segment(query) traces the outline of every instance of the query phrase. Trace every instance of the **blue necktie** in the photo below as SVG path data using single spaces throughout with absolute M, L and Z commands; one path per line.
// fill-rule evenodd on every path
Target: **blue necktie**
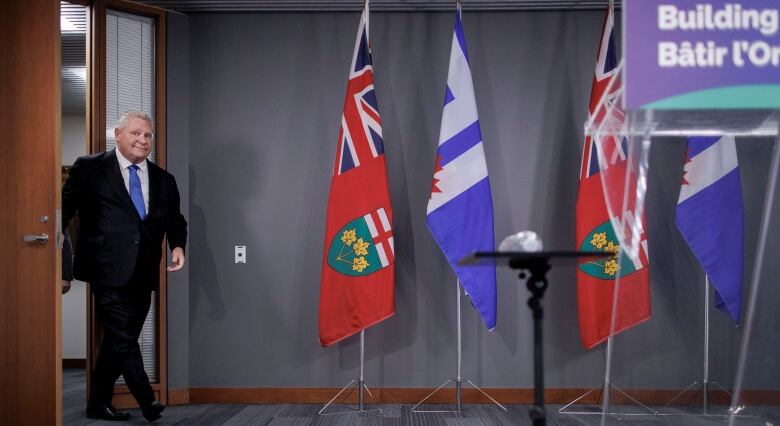
M 140 178 L 137 173 L 139 167 L 133 164 L 128 167 L 129 175 L 129 190 L 132 201 L 142 221 L 146 216 L 146 212 Z

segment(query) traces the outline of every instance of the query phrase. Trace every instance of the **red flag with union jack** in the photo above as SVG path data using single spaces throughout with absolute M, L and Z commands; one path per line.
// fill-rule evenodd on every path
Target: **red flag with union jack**
M 615 133 L 600 135 L 599 140 L 586 136 L 583 150 L 576 213 L 576 238 L 580 250 L 614 252 L 612 257 L 586 261 L 580 264 L 577 271 L 577 284 L 580 336 L 585 348 L 592 348 L 611 336 L 629 328 L 650 318 L 649 269 L 644 215 L 637 219 L 630 209 L 611 218 L 605 199 L 610 201 L 614 212 L 622 211 L 625 179 L 625 174 L 630 168 L 627 163 L 628 141 L 623 137 L 618 136 L 626 123 L 625 115 L 618 105 L 621 85 L 620 77 L 616 70 L 616 51 L 613 36 L 613 15 L 611 7 L 607 12 L 599 47 L 589 106 L 589 115 L 596 122 Z M 630 237 L 629 230 L 640 229 L 639 256 L 630 257 L 624 254 L 618 259 L 620 240 L 613 229 L 613 223 L 624 229 L 624 239 Z M 612 324 L 615 283 L 618 277 L 618 298 L 614 330 Z M 628 206 L 634 206 L 635 184 L 627 192 L 629 199 Z M 606 197 L 602 184 L 602 176 L 608 191 Z M 598 109 L 603 96 L 606 102 Z M 603 152 L 599 161 L 599 148 Z M 617 80 L 610 86 L 612 79 Z
M 374 86 L 368 31 L 368 2 L 360 19 L 344 104 L 335 162 L 329 194 L 319 302 L 319 335 L 322 346 L 329 346 L 387 318 L 394 314 L 394 248 L 392 228 L 392 214 L 388 186 L 381 123 Z

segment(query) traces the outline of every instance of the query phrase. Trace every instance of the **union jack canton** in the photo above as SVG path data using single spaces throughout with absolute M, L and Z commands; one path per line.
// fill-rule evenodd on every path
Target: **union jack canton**
M 353 168 L 358 167 L 368 159 L 375 158 L 384 153 L 381 123 L 373 81 L 373 73 L 368 35 L 367 8 L 361 16 L 358 31 L 360 35 L 356 40 L 339 134 L 338 151 L 339 155 L 335 164 L 334 174 L 339 175 Z
M 600 125 L 602 132 L 607 133 L 601 136 L 600 141 L 586 135 L 585 152 L 582 159 L 580 179 L 590 177 L 609 167 L 627 159 L 627 139 L 623 137 L 615 137 L 615 135 L 626 135 L 626 115 L 619 105 L 615 105 L 620 99 L 622 83 L 620 79 L 620 75 L 616 73 L 617 57 L 614 39 L 612 10 L 609 10 L 600 42 L 596 66 L 592 84 L 592 91 L 589 107 L 589 117 L 593 119 L 594 125 Z M 598 153 L 599 146 L 604 150 L 604 156 L 600 167 Z M 598 103 L 606 92 L 604 103 L 597 111 Z M 612 84 L 613 77 L 618 80 Z M 605 114 L 610 111 L 609 117 Z

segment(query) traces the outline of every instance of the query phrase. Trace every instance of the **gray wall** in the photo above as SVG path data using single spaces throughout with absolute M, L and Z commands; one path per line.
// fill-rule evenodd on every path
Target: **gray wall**
M 188 252 L 189 278 L 171 278 L 169 310 L 169 363 L 171 387 L 299 387 L 340 386 L 358 373 L 359 338 L 352 338 L 327 349 L 318 346 L 317 312 L 326 202 L 347 75 L 359 13 L 268 13 L 264 14 L 196 14 L 185 17 L 169 15 L 168 54 L 169 162 L 189 203 L 190 239 Z M 466 12 L 464 19 L 495 207 L 497 238 L 525 228 L 540 232 L 547 248 L 574 249 L 574 217 L 582 133 L 603 12 L 570 12 Z M 374 13 L 370 23 L 377 91 L 385 140 L 396 243 L 396 315 L 366 332 L 366 377 L 382 387 L 432 387 L 455 374 L 455 278 L 425 226 L 425 213 L 437 142 L 453 22 L 452 13 Z M 703 275 L 672 222 L 681 175 L 684 141 L 666 140 L 653 146 L 648 201 L 653 308 L 653 319 L 615 338 L 615 384 L 631 388 L 680 388 L 700 377 L 703 307 Z M 509 270 L 500 269 L 498 331 L 487 333 L 474 311 L 464 302 L 464 376 L 485 387 L 532 387 L 531 317 L 525 304 L 528 294 Z M 578 334 L 574 267 L 555 267 L 546 299 L 546 383 L 553 388 L 598 386 L 603 376 L 604 350 L 583 351 Z M 747 165 L 743 180 L 747 202 L 747 260 L 751 258 L 770 151 L 768 143 L 740 145 L 740 160 Z M 712 379 L 728 385 L 732 380 L 739 334 L 725 314 L 713 314 Z M 759 339 L 764 360 L 776 352 L 778 340 L 774 328 L 764 328 Z M 778 387 L 780 373 L 751 375 L 761 387 Z M 246 245 L 248 264 L 233 264 L 234 245 Z M 772 289 L 761 300 L 767 308 L 780 301 Z M 766 326 L 777 322 L 772 312 L 760 316 Z M 776 276 L 780 268 L 774 263 L 767 271 Z
M 188 18 L 178 14 L 167 14 L 167 41 L 171 47 L 167 52 L 167 150 L 168 170 L 176 177 L 181 199 L 181 209 L 186 218 L 190 219 L 190 151 L 191 143 L 189 129 L 189 47 Z M 193 260 L 188 247 L 185 265 L 183 269 L 175 273 L 168 273 L 168 309 L 167 314 L 168 336 L 168 385 L 170 389 L 181 389 L 189 387 L 190 350 L 189 341 L 189 293 L 190 281 L 189 276 Z M 189 232 L 193 233 L 197 230 L 190 225 Z

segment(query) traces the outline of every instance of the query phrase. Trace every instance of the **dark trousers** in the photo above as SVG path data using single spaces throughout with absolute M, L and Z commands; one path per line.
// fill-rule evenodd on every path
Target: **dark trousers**
M 95 300 L 95 309 L 98 321 L 102 326 L 104 332 L 97 360 L 91 378 L 91 392 L 88 404 L 95 406 L 111 403 L 116 381 L 121 374 L 140 407 L 144 407 L 156 399 L 144 367 L 138 340 L 145 320 L 150 308 L 151 290 L 132 281 L 128 285 L 121 287 L 113 287 L 102 285 L 91 285 Z

